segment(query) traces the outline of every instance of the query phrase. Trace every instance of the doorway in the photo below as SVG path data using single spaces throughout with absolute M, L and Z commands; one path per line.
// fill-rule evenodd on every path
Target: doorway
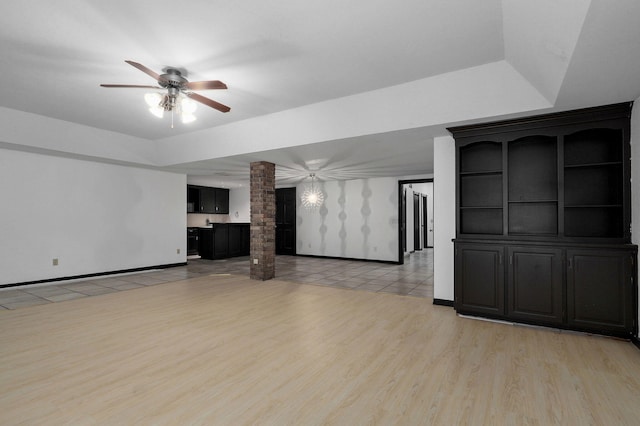
M 286 188 L 276 189 L 276 255 L 296 255 L 296 187 L 292 188 Z
M 404 264 L 415 252 L 425 248 L 433 249 L 433 237 L 434 233 L 433 224 L 433 193 L 434 189 L 433 178 L 402 180 L 398 181 L 398 213 L 399 217 L 398 224 L 398 264 Z
M 422 224 L 423 244 L 423 248 L 432 248 L 432 239 L 429 235 L 433 233 L 433 229 L 429 225 L 429 210 L 428 195 L 424 195 L 422 198 Z
M 413 194 L 413 213 L 414 221 L 413 219 L 414 245 L 414 251 L 418 251 L 422 250 L 421 237 L 421 226 L 420 203 L 420 199 L 421 195 L 415 192 Z

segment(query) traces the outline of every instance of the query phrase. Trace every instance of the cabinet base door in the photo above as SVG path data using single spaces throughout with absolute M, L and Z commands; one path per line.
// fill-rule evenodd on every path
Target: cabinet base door
M 501 317 L 505 314 L 504 297 L 504 274 L 503 257 L 504 251 L 503 246 L 476 244 L 457 244 L 455 260 L 455 309 L 462 313 L 475 313 Z
M 509 317 L 543 324 L 561 324 L 563 320 L 562 304 L 563 291 L 562 250 L 551 248 L 523 247 L 508 247 L 508 282 L 507 286 L 508 312 Z
M 633 333 L 633 307 L 632 256 L 629 252 L 602 250 L 567 250 L 568 267 L 567 272 L 567 294 L 568 324 L 577 328 L 605 332 L 609 332 L 629 334 Z

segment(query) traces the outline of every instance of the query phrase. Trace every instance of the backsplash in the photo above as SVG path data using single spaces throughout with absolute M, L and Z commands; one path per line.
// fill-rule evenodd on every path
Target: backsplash
M 210 223 L 226 223 L 230 222 L 229 214 L 198 214 L 190 213 L 186 215 L 187 217 L 187 227 L 202 227 L 207 225 L 207 218 Z

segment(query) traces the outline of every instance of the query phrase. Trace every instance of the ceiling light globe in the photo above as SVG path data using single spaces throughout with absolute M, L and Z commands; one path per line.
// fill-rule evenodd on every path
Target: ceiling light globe
M 154 92 L 152 93 L 146 93 L 144 97 L 145 101 L 149 107 L 156 107 L 160 104 L 162 100 L 162 96 L 160 93 Z
M 187 124 L 192 122 L 196 120 L 196 116 L 192 114 L 183 112 L 181 116 L 182 123 Z
M 181 109 L 184 114 L 188 114 L 190 115 L 194 113 L 197 107 L 197 103 L 192 100 L 186 97 L 183 97 L 181 101 Z
M 164 114 L 164 109 L 158 105 L 155 106 L 151 107 L 150 106 L 149 110 L 153 115 L 159 118 L 162 118 Z

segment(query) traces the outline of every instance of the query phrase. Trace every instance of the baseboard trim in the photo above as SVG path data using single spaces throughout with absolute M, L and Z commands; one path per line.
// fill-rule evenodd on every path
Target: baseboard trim
M 454 307 L 454 302 L 450 300 L 433 298 L 433 305 L 444 306 L 450 307 Z
M 297 254 L 294 256 L 303 257 L 315 258 L 330 259 L 343 260 L 356 261 L 369 262 L 389 264 L 397 265 L 402 263 L 397 261 L 381 260 L 369 259 L 353 258 L 345 257 L 329 256 L 315 255 L 301 254 Z
M 0 288 L 16 287 L 37 284 L 49 283 L 53 282 L 73 280 L 120 274 L 138 272 L 156 269 L 166 269 L 168 268 L 187 265 L 187 262 L 179 263 L 167 264 L 143 267 L 96 273 L 95 273 L 70 276 L 24 282 L 4 284 L 0 284 Z
M 631 342 L 639 349 L 640 349 L 640 339 L 636 336 L 632 336 L 631 338 Z

